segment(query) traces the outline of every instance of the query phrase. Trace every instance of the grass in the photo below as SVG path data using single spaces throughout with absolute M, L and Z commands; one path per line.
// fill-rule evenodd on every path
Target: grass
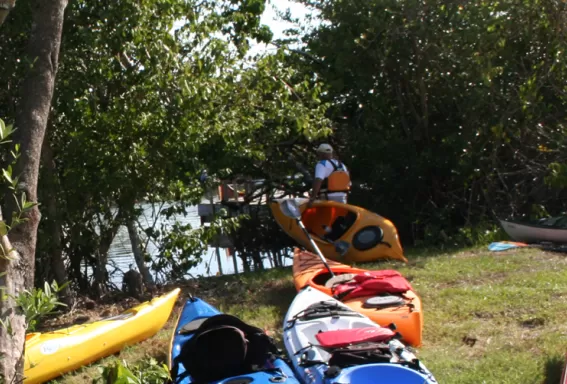
M 391 262 L 361 265 L 369 269 L 397 269 L 406 276 L 422 299 L 424 311 L 424 342 L 417 354 L 441 383 L 446 384 L 512 384 L 559 383 L 567 345 L 567 259 L 564 254 L 544 252 L 536 249 L 521 249 L 495 253 L 487 251 L 483 248 L 439 254 L 417 251 L 408 254 L 409 265 Z M 122 351 L 119 357 L 133 363 L 147 356 L 165 361 L 172 328 L 187 294 L 191 293 L 204 299 L 223 310 L 265 329 L 279 341 L 283 317 L 295 294 L 290 267 L 256 274 L 211 278 L 194 283 L 188 282 L 169 322 L 163 330 L 151 339 Z M 62 377 L 56 382 L 77 384 L 90 382 L 98 373 L 97 367 L 93 365 Z M 118 357 L 111 357 L 97 363 L 104 365 Z

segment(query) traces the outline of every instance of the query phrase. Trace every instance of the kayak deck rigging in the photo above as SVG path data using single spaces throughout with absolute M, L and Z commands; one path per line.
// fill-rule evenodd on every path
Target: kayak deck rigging
M 298 320 L 304 321 L 313 320 L 329 317 L 338 317 L 343 316 L 363 318 L 364 316 L 359 313 L 339 305 L 330 301 L 322 301 L 311 305 L 293 316 L 287 323 L 286 329 L 289 329 L 294 326 L 295 322 Z
M 420 362 L 412 352 L 397 339 L 401 336 L 390 328 L 382 327 L 365 327 L 325 331 L 320 331 L 314 335 L 320 344 L 310 343 L 297 351 L 294 355 L 299 357 L 299 366 L 306 368 L 322 364 L 328 367 L 328 371 L 339 374 L 342 369 L 357 365 L 388 363 L 396 363 L 426 375 L 435 383 L 435 379 L 430 372 L 423 368 Z M 325 351 L 330 357 L 326 359 L 309 359 L 307 351 L 315 348 Z M 325 336 L 332 335 L 336 333 L 342 333 L 345 337 L 339 342 L 327 341 Z M 374 334 L 366 337 L 360 337 L 363 333 L 372 329 Z

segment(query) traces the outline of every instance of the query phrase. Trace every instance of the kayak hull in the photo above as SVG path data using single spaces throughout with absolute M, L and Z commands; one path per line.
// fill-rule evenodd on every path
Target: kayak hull
M 559 384 L 567 384 L 567 354 L 565 354 L 565 360 L 563 366 L 561 377 L 561 380 Z
M 164 295 L 138 305 L 117 316 L 100 320 L 92 323 L 77 325 L 51 332 L 26 334 L 26 340 L 24 366 L 25 384 L 42 383 L 100 359 L 118 352 L 126 346 L 140 342 L 156 334 L 167 322 L 179 293 L 181 289 L 176 289 Z
M 411 369 L 397 364 L 372 364 L 345 369 L 341 373 L 340 377 L 332 379 L 329 384 L 337 382 L 336 379 L 340 378 L 340 382 L 362 384 L 389 384 L 393 383 L 414 384 L 428 384 L 435 383 L 422 374 L 418 373 Z
M 363 296 L 343 301 L 347 306 L 356 311 L 363 314 L 379 325 L 384 326 L 394 323 L 401 334 L 405 343 L 417 347 L 422 346 L 423 313 L 421 299 L 415 292 L 410 290 L 403 294 L 404 305 L 378 309 L 365 307 L 366 301 L 375 296 Z M 332 295 L 331 288 L 326 287 L 325 283 L 331 276 L 317 255 L 297 248 L 294 250 L 293 271 L 293 278 L 297 292 L 306 286 L 310 286 L 328 295 Z M 364 269 L 354 268 L 329 259 L 328 264 L 335 275 L 348 274 L 358 274 L 368 271 Z
M 326 349 L 320 347 L 318 335 L 322 332 L 344 330 L 351 330 L 371 327 L 378 328 L 380 327 L 367 317 L 352 311 L 345 305 L 339 302 L 328 295 L 308 286 L 299 292 L 290 306 L 285 317 L 283 337 L 285 347 L 297 377 L 304 383 L 317 384 L 350 383 L 384 383 L 431 384 L 436 383 L 435 379 L 424 365 L 420 363 L 421 370 L 409 369 L 394 361 L 342 367 L 333 375 L 329 375 L 331 353 Z M 301 318 L 296 316 L 310 306 L 320 302 L 336 303 L 356 315 L 342 314 L 317 318 Z
M 511 221 L 500 220 L 500 223 L 506 233 L 514 240 L 518 242 L 530 243 L 549 242 L 561 244 L 567 244 L 567 229 L 548 227 L 540 225 L 533 225 Z
M 302 214 L 302 221 L 321 251 L 327 258 L 347 262 L 366 262 L 384 259 L 393 259 L 407 262 L 399 238 L 397 230 L 391 221 L 363 208 L 333 201 L 316 201 L 308 208 L 308 199 L 297 198 L 299 209 Z M 289 217 L 283 214 L 280 204 L 284 199 L 277 199 L 270 202 L 270 208 L 275 219 L 284 232 L 308 249 L 315 252 L 309 240 L 295 219 Z M 341 256 L 337 251 L 333 242 L 346 241 L 350 246 L 345 255 Z M 333 232 L 327 233 L 324 227 L 331 229 L 334 223 L 336 228 Z M 344 225 L 340 230 L 337 224 L 342 221 Z
M 180 354 L 183 345 L 193 337 L 193 334 L 183 334 L 179 332 L 185 325 L 195 320 L 207 318 L 222 314 L 222 312 L 201 299 L 197 298 L 190 298 L 185 304 L 180 314 L 173 334 L 171 339 L 168 357 L 168 367 L 170 371 L 174 369 L 174 361 Z M 265 384 L 281 383 L 284 384 L 300 384 L 295 377 L 292 369 L 283 360 L 278 358 L 272 364 L 276 370 L 272 371 L 261 371 L 238 376 L 228 377 L 208 384 Z M 181 362 L 176 368 L 177 372 L 174 384 L 185 384 L 192 383 L 192 378 L 189 376 L 184 376 L 185 368 Z

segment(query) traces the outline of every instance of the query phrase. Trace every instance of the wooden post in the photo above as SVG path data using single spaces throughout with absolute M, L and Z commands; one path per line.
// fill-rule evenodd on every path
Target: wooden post
M 235 274 L 239 274 L 237 262 L 236 256 L 234 250 L 231 248 L 228 249 L 232 256 L 234 268 Z
M 215 243 L 215 251 L 220 275 L 223 275 L 221 260 L 219 246 L 218 242 L 216 245 Z M 210 195 L 210 201 L 212 210 L 213 218 L 215 214 L 215 209 L 213 196 L 212 191 Z
M 218 246 L 215 247 L 216 256 L 218 264 L 219 272 L 220 275 L 223 275 L 222 265 L 221 263 L 220 250 Z

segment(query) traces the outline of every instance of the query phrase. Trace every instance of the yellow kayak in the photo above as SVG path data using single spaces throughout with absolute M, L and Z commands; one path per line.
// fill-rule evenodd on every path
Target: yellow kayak
M 126 346 L 140 342 L 156 334 L 167 322 L 180 291 L 178 287 L 169 293 L 138 305 L 124 312 L 119 315 L 86 324 L 76 325 L 55 331 L 43 333 L 30 333 L 26 335 L 24 372 L 24 384 L 42 383 L 117 352 Z
M 394 224 L 389 220 L 363 208 L 357 206 L 331 201 L 314 201 L 311 207 L 308 207 L 308 199 L 298 198 L 296 200 L 301 216 L 302 222 L 323 254 L 330 259 L 343 262 L 367 262 L 382 259 L 393 259 L 407 262 Z M 270 208 L 276 221 L 283 230 L 301 245 L 314 252 L 308 239 L 295 219 L 286 216 L 281 209 L 281 204 L 285 199 L 276 199 L 270 202 Z M 338 253 L 334 244 L 340 241 L 348 243 L 350 247 L 344 256 Z

